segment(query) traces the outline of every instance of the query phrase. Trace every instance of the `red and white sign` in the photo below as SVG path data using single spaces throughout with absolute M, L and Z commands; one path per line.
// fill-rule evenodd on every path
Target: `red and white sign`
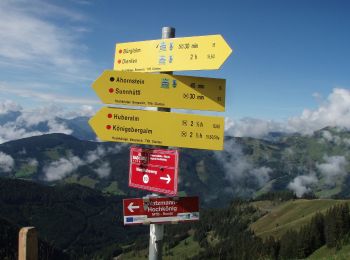
M 135 147 L 130 147 L 130 157 L 129 180 L 129 187 L 132 187 L 150 191 L 170 195 L 177 195 L 178 173 L 178 150 L 150 149 L 146 149 Z
M 123 199 L 123 205 L 124 225 L 143 224 L 157 223 L 178 222 L 195 221 L 199 220 L 199 197 L 151 197 L 149 198 L 145 198 Z

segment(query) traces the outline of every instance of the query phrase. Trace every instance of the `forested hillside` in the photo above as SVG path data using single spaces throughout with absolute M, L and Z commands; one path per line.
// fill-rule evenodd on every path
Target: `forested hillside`
M 259 196 L 272 191 L 292 190 L 299 197 L 309 193 L 322 198 L 349 198 L 350 182 L 348 173 L 350 172 L 349 155 L 350 134 L 348 130 L 333 128 L 325 128 L 309 136 L 295 135 L 280 135 L 271 141 L 251 138 L 237 138 L 227 137 L 225 143 L 225 150 L 220 152 L 190 149 L 180 149 L 179 176 L 179 195 L 200 195 L 201 205 L 205 207 L 218 207 L 227 205 L 234 198 L 250 198 Z M 135 189 L 128 188 L 129 154 L 129 145 L 125 144 L 104 142 L 100 143 L 81 140 L 62 134 L 50 134 L 11 141 L 0 145 L 0 155 L 2 159 L 0 166 L 0 176 L 32 180 L 50 185 L 55 185 L 63 183 L 75 183 L 115 195 L 142 196 L 148 193 Z
M 1 235 L 2 242 L 13 253 L 16 249 L 18 233 L 19 227 L 28 226 L 35 226 L 39 233 L 39 237 L 49 245 L 67 253 L 71 257 L 87 257 L 100 256 L 104 259 L 122 253 L 121 246 L 129 244 L 136 240 L 136 238 L 146 234 L 147 232 L 145 227 L 134 227 L 130 229 L 125 228 L 122 223 L 122 197 L 114 196 L 105 196 L 99 192 L 79 185 L 62 185 L 54 187 L 45 186 L 26 181 L 20 180 L 0 179 L 0 217 L 3 221 L 1 227 L 6 232 Z M 3 234 L 9 234 L 4 237 Z
M 328 255 L 330 251 L 334 255 L 347 253 L 341 250 L 349 247 L 350 226 L 349 201 L 329 200 L 329 204 L 325 205 L 323 200 L 320 204 L 315 200 L 282 199 L 275 196 L 276 200 L 246 202 L 248 201 L 234 201 L 226 209 L 206 210 L 201 211 L 201 220 L 197 223 L 178 225 L 166 225 L 166 243 L 164 247 L 166 259 L 181 259 L 178 257 L 186 255 L 182 252 L 188 252 L 188 259 L 300 259 L 308 257 L 322 249 L 322 255 Z M 285 223 L 280 222 L 287 227 L 274 236 L 266 236 L 256 235 L 251 227 L 256 223 L 271 215 L 275 215 L 275 210 L 295 204 L 286 214 L 292 214 L 291 218 L 284 219 Z M 137 244 L 131 254 L 126 254 L 124 259 L 147 259 L 146 243 L 142 251 L 142 244 Z M 310 205 L 315 204 L 308 212 L 311 217 L 301 221 L 305 217 L 301 215 L 295 224 L 293 218 L 305 210 L 305 205 Z M 265 208 L 268 204 L 271 210 L 268 214 Z M 277 220 L 280 216 L 275 216 Z M 264 209 L 261 208 L 264 203 Z
M 293 194 L 282 193 L 280 197 L 275 193 L 270 200 L 260 201 L 253 201 L 236 200 L 227 207 L 219 209 L 202 209 L 200 213 L 200 221 L 191 223 L 165 226 L 164 253 L 165 259 L 180 259 L 185 256 L 191 259 L 267 259 L 305 258 L 324 246 L 337 252 L 347 245 L 350 232 L 350 215 L 347 201 L 328 200 L 332 203 L 327 204 L 318 200 L 293 199 Z M 50 187 L 22 180 L 0 179 L 0 203 L 1 257 L 11 259 L 16 256 L 18 229 L 24 226 L 34 226 L 38 229 L 42 254 L 50 253 L 50 259 L 110 259 L 110 257 L 120 255 L 121 259 L 137 259 L 147 257 L 148 239 L 148 226 L 123 227 L 121 201 L 123 197 L 107 195 L 79 185 L 61 185 Z M 271 227 L 270 235 L 262 236 L 259 230 L 251 227 L 267 218 L 273 219 L 275 213 L 284 211 L 289 216 L 298 216 L 302 221 L 294 221 L 293 217 L 284 219 L 282 215 L 277 219 L 283 228 L 275 235 L 273 231 L 279 226 Z M 309 203 L 313 206 L 304 208 Z M 304 216 L 299 213 L 304 212 Z

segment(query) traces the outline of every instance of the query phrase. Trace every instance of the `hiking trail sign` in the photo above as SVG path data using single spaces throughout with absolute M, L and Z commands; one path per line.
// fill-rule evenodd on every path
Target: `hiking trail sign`
M 95 91 L 103 103 L 133 106 L 154 107 L 180 108 L 185 109 L 209 110 L 222 112 L 225 111 L 225 92 L 226 80 L 222 79 L 198 77 L 184 76 L 161 74 L 141 73 L 120 71 L 106 70 L 95 81 L 92 86 Z
M 180 222 L 195 221 L 199 220 L 199 201 L 198 197 L 151 197 L 147 198 L 141 198 L 123 199 L 123 205 L 124 225 L 143 224 L 159 223 Z
M 190 114 L 170 113 L 155 111 L 139 110 L 104 107 L 95 114 L 89 121 L 90 125 L 101 140 L 162 146 L 168 146 L 215 150 L 222 150 L 224 141 L 224 117 L 206 116 Z
M 176 71 L 197 70 L 208 70 L 219 69 L 231 53 L 233 51 L 221 35 L 208 35 L 204 36 L 199 36 L 153 40 L 136 42 L 122 43 L 116 44 L 115 60 L 114 65 L 114 70 L 123 71 L 146 72 Z
M 137 188 L 170 195 L 177 195 L 178 175 L 178 150 L 152 149 L 147 149 L 136 147 L 130 147 L 130 154 L 129 181 L 129 187 Z

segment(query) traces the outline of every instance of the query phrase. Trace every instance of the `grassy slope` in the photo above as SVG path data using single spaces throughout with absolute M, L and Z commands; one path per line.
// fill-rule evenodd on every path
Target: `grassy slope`
M 263 212 L 268 213 L 260 218 L 254 223 L 251 226 L 258 236 L 264 238 L 270 235 L 278 237 L 282 235 L 289 229 L 298 229 L 304 224 L 308 223 L 312 217 L 317 212 L 323 212 L 332 206 L 337 204 L 346 202 L 350 204 L 350 200 L 333 200 L 322 199 L 318 200 L 293 200 L 284 202 L 272 201 L 261 201 L 251 203 Z M 168 252 L 163 251 L 163 259 L 184 259 L 195 255 L 199 253 L 200 248 L 197 242 L 193 241 L 192 237 L 188 237 L 186 246 L 184 241 L 180 242 L 177 246 L 173 248 Z M 310 259 L 350 259 L 350 245 L 349 245 L 343 247 L 340 251 L 335 251 L 326 247 L 323 247 L 315 252 Z M 140 259 L 147 259 L 148 254 L 148 250 L 144 250 L 135 255 L 132 253 L 124 254 L 121 259 L 131 259 L 135 260 Z
M 80 185 L 88 187 L 94 189 L 96 184 L 98 183 L 98 181 L 89 177 L 90 176 L 83 176 L 82 178 L 78 178 L 78 176 L 77 175 L 73 175 L 67 178 L 66 178 L 65 182 L 68 183 L 72 184 L 73 183 L 80 184 Z
M 178 245 L 173 248 L 169 250 L 169 254 L 163 257 L 163 259 L 184 259 L 193 257 L 199 253 L 200 251 L 200 247 L 198 243 L 199 242 L 194 241 L 192 236 L 191 236 L 180 242 Z
M 294 200 L 281 203 L 272 204 L 274 202 L 253 202 L 253 204 L 264 212 L 268 212 L 267 214 L 260 218 L 250 226 L 259 237 L 265 238 L 271 235 L 277 237 L 279 237 L 285 233 L 289 229 L 298 229 L 304 224 L 308 223 L 312 217 L 316 212 L 321 212 L 336 204 L 345 202 L 350 203 L 350 200 L 332 200 L 322 199 L 318 200 Z
M 324 246 L 317 250 L 311 255 L 306 259 L 317 260 L 345 260 L 350 259 L 350 245 L 344 245 L 340 250 L 336 251 L 335 249 L 330 249 L 326 247 L 328 246 Z
M 199 243 L 193 240 L 193 236 L 190 236 L 168 251 L 165 251 L 165 248 L 163 248 L 163 259 L 166 260 L 185 259 L 190 258 L 196 255 L 200 252 L 200 248 Z M 145 250 L 140 250 L 142 251 L 136 253 L 132 252 L 127 253 L 122 255 L 120 258 L 122 260 L 126 259 L 131 260 L 135 260 L 148 259 L 148 248 Z

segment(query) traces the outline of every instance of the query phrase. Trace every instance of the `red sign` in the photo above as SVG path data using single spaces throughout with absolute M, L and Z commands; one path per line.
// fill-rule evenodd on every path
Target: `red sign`
M 159 223 L 176 222 L 195 221 L 199 220 L 199 197 L 151 197 L 149 198 L 145 198 L 123 199 L 123 205 L 124 225 L 142 224 Z
M 178 150 L 150 149 L 146 149 L 135 147 L 130 147 L 130 157 L 129 180 L 129 187 L 132 187 L 164 194 L 173 195 L 177 195 L 178 159 Z

